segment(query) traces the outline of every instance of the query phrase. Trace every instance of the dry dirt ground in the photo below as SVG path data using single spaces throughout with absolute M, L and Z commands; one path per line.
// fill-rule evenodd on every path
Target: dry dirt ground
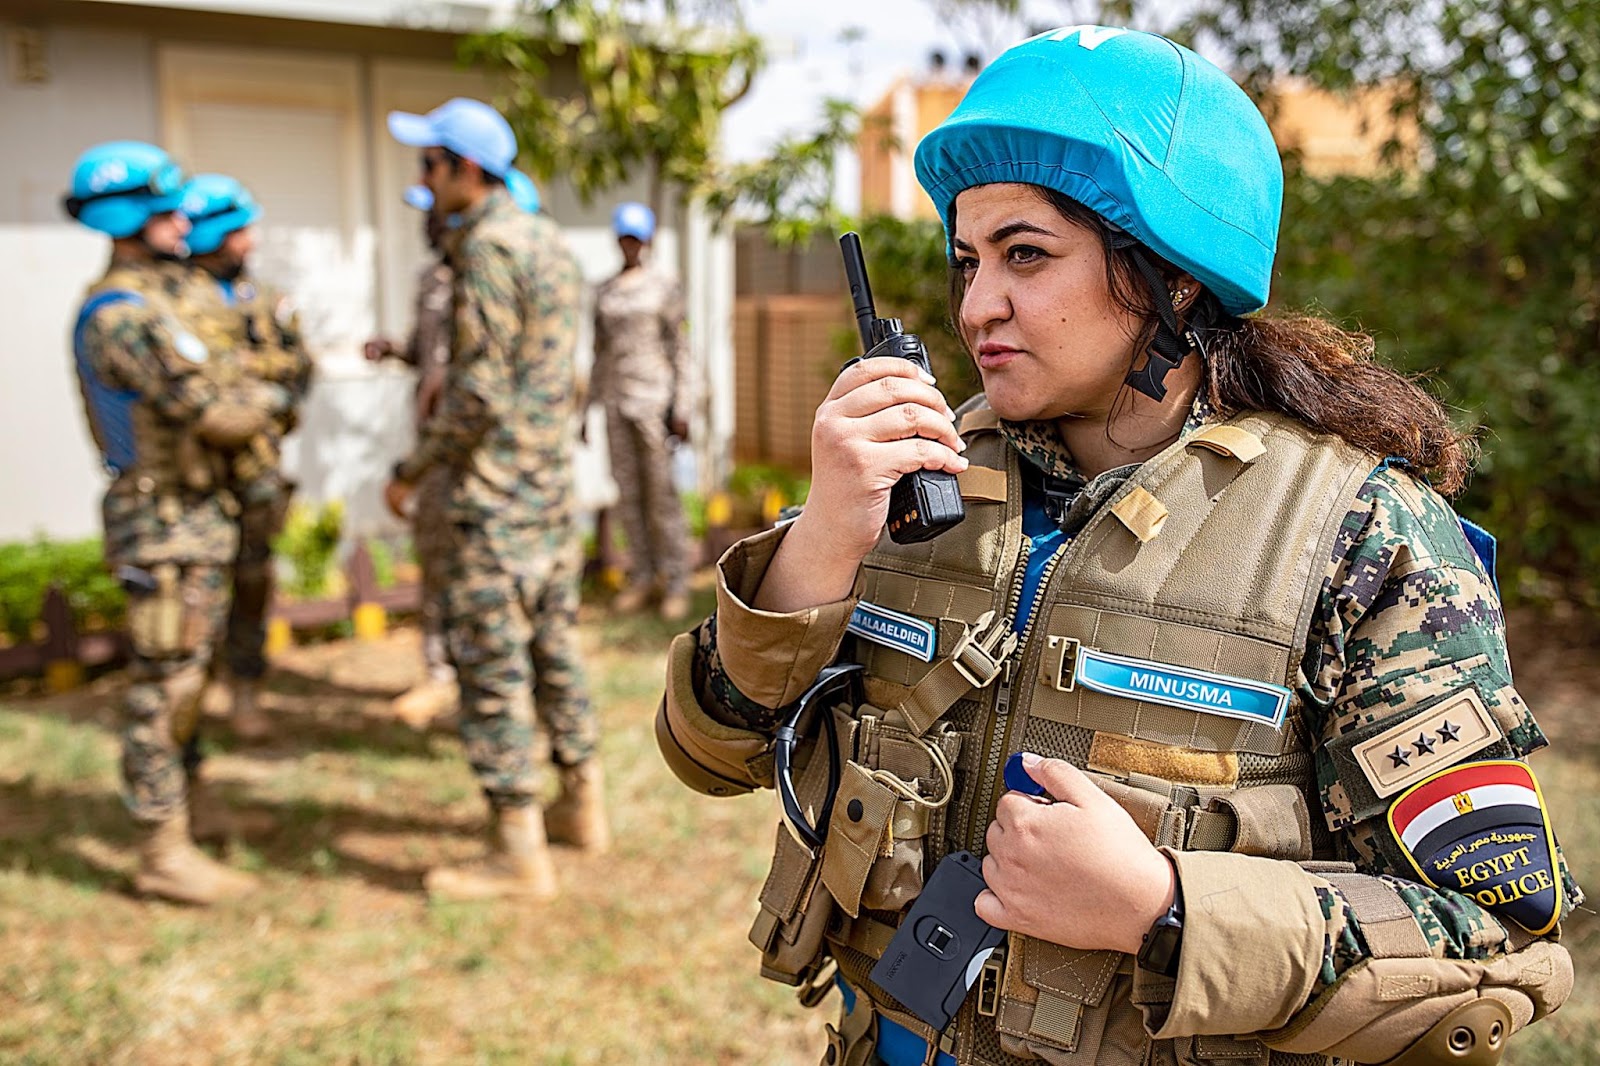
M 815 1063 L 833 1004 L 809 1013 L 782 987 L 757 979 L 755 954 L 744 939 L 772 840 L 774 806 L 770 795 L 711 801 L 685 792 L 656 757 L 651 727 L 670 630 L 654 622 L 616 619 L 586 607 L 582 632 L 605 732 L 603 751 L 619 846 L 606 858 L 559 851 L 563 898 L 544 906 L 429 905 L 419 890 L 426 867 L 474 852 L 483 809 L 449 730 L 414 733 L 390 720 L 387 700 L 417 677 L 416 633 L 402 630 L 374 644 L 344 641 L 294 648 L 275 662 L 266 703 L 279 730 L 271 743 L 245 747 L 211 719 L 208 770 L 243 820 L 228 857 L 263 878 L 258 896 L 207 912 L 136 899 L 128 892 L 133 837 L 116 797 L 115 711 L 124 682 L 115 673 L 62 697 L 0 692 L 0 1063 Z M 1600 719 L 1593 711 L 1600 664 L 1568 619 L 1517 618 L 1512 631 L 1519 684 L 1556 743 L 1535 761 L 1580 877 L 1600 887 Z M 1600 994 L 1587 984 L 1600 954 L 1600 929 L 1589 911 L 1569 924 L 1568 939 L 1580 960 L 1579 991 L 1567 1009 L 1514 1044 L 1515 1063 L 1600 1063 Z

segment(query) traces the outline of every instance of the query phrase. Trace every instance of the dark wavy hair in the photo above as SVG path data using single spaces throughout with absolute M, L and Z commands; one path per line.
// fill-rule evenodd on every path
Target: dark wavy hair
M 1377 360 L 1374 338 L 1310 313 L 1265 312 L 1243 319 L 1227 313 L 1211 290 L 1202 287 L 1201 295 L 1181 315 L 1204 349 L 1207 396 L 1220 411 L 1276 411 L 1378 456 L 1401 458 L 1439 492 L 1450 497 L 1462 491 L 1479 452 L 1476 437 L 1455 428 L 1445 407 L 1414 380 Z M 1133 349 L 1133 361 L 1150 346 L 1158 324 L 1152 293 L 1135 266 L 1129 249 L 1115 245 L 1116 232 L 1094 211 L 1056 191 L 1035 186 L 1039 196 L 1069 221 L 1099 235 L 1104 249 L 1108 289 L 1113 301 L 1145 323 Z M 972 347 L 961 326 L 960 306 L 965 292 L 965 276 L 953 266 L 950 275 L 950 313 L 954 332 Z M 1169 284 L 1185 272 L 1146 248 L 1142 250 Z

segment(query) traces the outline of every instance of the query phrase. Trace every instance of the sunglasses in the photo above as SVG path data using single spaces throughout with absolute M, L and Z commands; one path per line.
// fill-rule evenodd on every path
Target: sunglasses
M 784 821 L 799 842 L 811 849 L 813 855 L 819 852 L 825 842 L 836 794 L 841 781 L 841 769 L 836 727 L 830 703 L 823 698 L 848 690 L 854 704 L 860 704 L 860 683 L 865 667 L 858 663 L 842 663 L 823 668 L 815 681 L 800 697 L 791 713 L 774 733 L 774 770 Z M 826 732 L 829 776 L 827 788 L 815 824 L 806 817 L 806 805 L 798 798 L 793 777 L 793 759 L 800 739 L 801 723 L 814 706 Z
M 425 175 L 431 173 L 435 167 L 448 163 L 460 157 L 447 150 L 441 150 L 437 152 L 426 150 L 420 154 L 420 162 L 421 172 Z

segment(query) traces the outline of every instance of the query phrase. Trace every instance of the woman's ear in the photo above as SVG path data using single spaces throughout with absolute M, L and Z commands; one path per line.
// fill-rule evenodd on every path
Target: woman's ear
M 1181 316 L 1196 303 L 1203 287 L 1192 275 L 1185 273 L 1175 278 L 1169 286 L 1169 294 L 1174 312 Z

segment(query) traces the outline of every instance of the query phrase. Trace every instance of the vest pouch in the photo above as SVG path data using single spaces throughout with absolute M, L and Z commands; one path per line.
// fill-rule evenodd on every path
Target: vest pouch
M 777 828 L 773 862 L 758 898 L 759 909 L 748 939 L 762 952 L 761 975 L 769 979 L 790 985 L 801 985 L 815 976 L 823 961 L 823 937 L 836 904 L 821 879 L 821 856 L 815 856 L 780 822 Z M 796 780 L 797 798 L 808 808 L 807 816 L 814 819 L 821 806 L 827 784 L 828 758 L 820 744 L 812 743 Z M 843 704 L 826 712 L 833 714 L 842 754 L 851 752 L 857 725 Z M 813 735 L 826 737 L 819 723 Z
M 181 656 L 192 647 L 191 638 L 196 637 L 194 621 L 185 617 L 193 612 L 187 611 L 176 566 L 167 564 L 154 568 L 152 573 L 156 586 L 153 591 L 130 590 L 127 611 L 127 622 L 134 651 L 144 658 L 159 659 Z
M 884 822 L 875 859 L 863 870 L 847 864 L 856 845 L 847 843 L 835 863 L 844 893 L 835 893 L 842 907 L 854 917 L 863 909 L 894 913 L 905 909 L 922 892 L 932 846 L 942 839 L 945 812 L 953 790 L 953 766 L 960 749 L 960 735 L 944 724 L 922 736 L 887 722 L 882 711 L 868 704 L 859 709 L 855 748 L 854 779 L 863 820 L 869 815 Z M 850 821 L 853 807 L 842 792 L 832 812 L 836 831 L 843 827 L 843 844 L 877 830 Z M 831 834 L 828 851 L 834 850 Z
M 892 836 L 892 826 L 899 803 L 895 793 L 858 762 L 851 760 L 844 764 L 841 784 L 836 796 L 821 864 L 821 878 L 840 907 L 853 918 L 859 915 L 863 891 L 873 868 L 894 858 L 895 846 Z M 920 876 L 920 854 L 915 859 Z
M 1121 1000 L 1126 1009 L 1137 1013 L 1113 987 L 1119 979 L 1126 985 L 1132 979 L 1118 974 L 1128 956 L 1118 952 L 1074 949 L 1014 933 L 1008 935 L 1007 959 L 995 1025 L 1007 1054 L 1061 1064 L 1090 1064 L 1096 1062 L 1103 1043 L 1113 1002 Z

